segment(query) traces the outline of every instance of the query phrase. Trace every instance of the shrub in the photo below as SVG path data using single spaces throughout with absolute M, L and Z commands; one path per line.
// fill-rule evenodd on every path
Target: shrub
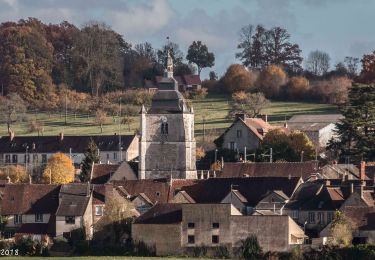
M 205 99 L 208 93 L 207 89 L 205 88 L 200 88 L 202 89 L 198 89 L 192 93 L 192 98 L 195 100 L 200 100 Z
M 207 247 L 205 245 L 201 245 L 201 246 L 194 247 L 193 252 L 193 256 L 196 257 L 206 257 L 207 255 Z
M 240 253 L 242 257 L 246 260 L 257 260 L 262 258 L 263 254 L 262 249 L 260 246 L 257 238 L 256 235 L 253 234 L 249 236 L 246 239 L 241 241 Z
M 224 259 L 230 259 L 230 253 L 227 247 L 225 246 L 220 246 L 215 248 L 214 256 L 215 258 Z
M 20 250 L 18 251 L 19 255 L 30 256 L 47 256 L 48 254 L 48 249 L 42 242 L 33 240 L 31 237 L 26 237 L 28 238 L 23 238 L 17 241 L 14 245 L 13 249 L 16 250 Z
M 142 241 L 132 241 L 132 254 L 136 256 L 155 256 L 156 254 L 156 250 L 154 246 L 151 247 Z

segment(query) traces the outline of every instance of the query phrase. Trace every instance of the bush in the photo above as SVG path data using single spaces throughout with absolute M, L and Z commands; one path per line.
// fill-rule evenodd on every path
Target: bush
M 206 88 L 203 88 L 195 90 L 192 94 L 192 98 L 195 100 L 200 100 L 205 99 L 208 93 L 207 89 Z
M 224 259 L 230 259 L 230 254 L 229 249 L 225 246 L 220 246 L 216 248 L 215 249 L 214 256 L 215 258 Z
M 246 260 L 255 260 L 262 259 L 263 255 L 262 248 L 261 248 L 257 239 L 256 235 L 253 234 L 249 236 L 246 239 L 241 241 L 241 245 L 240 250 L 241 257 Z
M 151 247 L 142 241 L 132 241 L 132 255 L 137 256 L 154 256 L 156 255 L 156 251 L 155 247 Z
M 193 256 L 196 257 L 206 257 L 207 255 L 207 247 L 205 245 L 201 245 L 201 246 L 194 247 L 193 252 Z
M 19 255 L 28 256 L 47 256 L 48 254 L 48 249 L 42 242 L 33 240 L 31 237 L 27 237 L 19 240 L 15 243 L 13 249 L 15 250 L 19 249 L 18 250 Z

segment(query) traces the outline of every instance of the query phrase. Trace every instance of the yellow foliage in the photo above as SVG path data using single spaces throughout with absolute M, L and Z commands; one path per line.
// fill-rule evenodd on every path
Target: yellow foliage
M 307 135 L 302 132 L 298 131 L 292 131 L 289 136 L 289 144 L 292 149 L 297 153 L 300 154 L 303 150 L 305 158 L 309 158 L 313 157 L 314 153 L 314 146 L 310 139 L 307 136 Z
M 232 64 L 227 70 L 225 74 L 222 79 L 224 84 L 226 88 L 229 92 L 244 91 L 251 90 L 254 86 L 257 76 L 254 72 L 250 71 L 247 70 L 244 66 L 237 64 Z
M 69 157 L 62 153 L 56 153 L 49 158 L 47 165 L 43 173 L 43 178 L 44 182 L 49 183 L 51 179 L 51 183 L 58 184 L 64 184 L 69 183 L 74 181 L 74 168 L 72 160 Z
M 213 163 L 210 168 L 212 170 L 217 171 L 221 171 L 222 170 L 220 161 L 216 161 L 218 162 Z
M 289 82 L 287 89 L 287 92 L 289 97 L 294 99 L 302 97 L 306 97 L 306 94 L 309 89 L 309 80 L 304 77 L 300 76 L 295 76 L 297 77 L 292 77 Z
M 206 154 L 204 148 L 202 147 L 197 147 L 196 150 L 196 159 L 199 160 L 203 158 L 203 156 L 204 158 Z
M 29 176 L 24 167 L 20 165 L 16 165 L 14 166 L 10 166 L 0 171 L 0 179 L 3 180 L 7 180 L 8 174 L 12 183 L 25 183 L 29 182 Z
M 264 93 L 267 98 L 277 96 L 279 93 L 281 85 L 282 87 L 287 81 L 287 76 L 282 67 L 275 65 L 269 65 L 261 71 L 256 84 L 260 91 Z
M 284 143 L 288 143 L 289 139 L 286 133 L 279 128 L 275 128 L 277 129 L 270 130 L 265 136 L 263 140 L 264 143 L 271 144 Z

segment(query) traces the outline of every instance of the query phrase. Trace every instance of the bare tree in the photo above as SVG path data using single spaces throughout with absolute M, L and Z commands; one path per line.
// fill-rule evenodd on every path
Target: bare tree
M 263 108 L 264 109 L 269 103 L 269 101 L 265 98 L 264 94 L 260 92 L 256 93 L 246 93 L 242 91 L 241 92 L 237 92 L 232 95 L 232 99 L 233 99 L 231 110 L 229 115 L 232 116 L 239 113 L 243 113 L 250 117 L 254 117 L 260 114 Z
M 95 117 L 95 121 L 96 125 L 100 126 L 101 133 L 103 133 L 103 124 L 105 124 L 107 120 L 107 115 L 105 111 L 98 109 L 100 110 L 97 110 Z
M 306 69 L 316 76 L 322 76 L 327 73 L 328 70 L 330 66 L 330 57 L 328 53 L 321 51 L 318 50 L 310 52 L 310 53 L 306 61 Z
M 9 133 L 11 129 L 11 124 L 21 118 L 22 116 L 26 111 L 26 107 L 25 103 L 21 97 L 17 94 L 15 93 L 11 93 L 4 97 L 0 97 L 0 117 L 4 117 L 3 118 L 7 125 L 7 129 Z
M 352 78 L 356 76 L 358 71 L 359 59 L 360 58 L 351 57 L 347 56 L 346 58 L 345 56 L 344 62 L 346 66 L 346 68 L 348 72 L 350 77 Z

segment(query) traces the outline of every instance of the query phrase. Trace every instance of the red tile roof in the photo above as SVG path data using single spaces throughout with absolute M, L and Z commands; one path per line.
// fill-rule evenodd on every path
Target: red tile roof
M 91 183 L 94 184 L 105 184 L 110 178 L 113 173 L 118 169 L 120 165 L 116 164 L 93 164 L 92 175 Z
M 101 185 L 103 184 L 99 185 L 94 185 L 93 188 L 93 198 L 92 202 L 94 205 L 105 204 L 105 185 Z

